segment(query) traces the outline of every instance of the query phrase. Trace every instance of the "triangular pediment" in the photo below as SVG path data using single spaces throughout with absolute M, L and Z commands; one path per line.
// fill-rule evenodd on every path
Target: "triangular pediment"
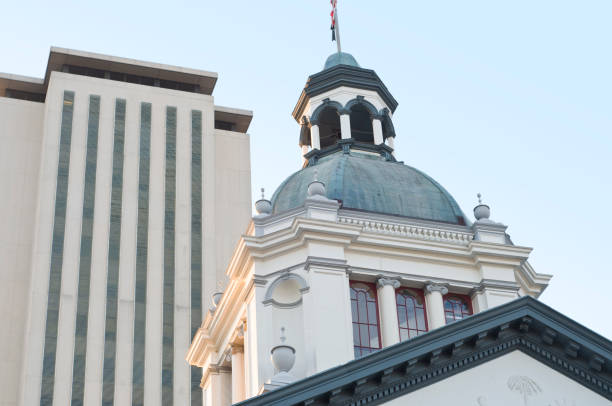
M 569 382 L 577 388 L 582 388 L 581 397 L 570 398 L 569 393 L 578 396 L 578 391 L 571 391 L 567 394 L 558 393 L 558 398 L 538 398 L 546 405 L 566 401 L 568 406 L 578 405 L 586 399 L 601 399 L 604 405 L 612 399 L 612 343 L 529 296 L 517 300 L 432 331 L 418 337 L 384 349 L 368 356 L 325 371 L 269 393 L 243 402 L 243 406 L 268 405 L 352 405 L 405 404 L 393 400 L 418 396 L 421 391 L 435 391 L 435 385 L 446 385 L 453 380 L 468 379 L 473 390 L 467 393 L 468 398 L 454 403 L 481 406 L 502 404 L 479 387 L 483 385 L 480 372 L 491 375 L 488 369 L 500 370 L 496 383 L 502 389 L 512 377 L 526 377 L 542 389 L 537 394 L 547 393 L 554 394 L 556 386 Z M 513 404 L 522 405 L 524 399 L 517 396 Z M 525 371 L 530 368 L 539 373 L 532 376 Z M 521 385 L 520 379 L 516 378 L 516 385 Z M 425 404 L 421 399 L 416 404 Z M 426 404 L 439 404 L 433 401 Z
M 542 406 L 576 406 L 580 405 L 605 406 L 610 404 L 609 400 L 544 364 L 522 351 L 516 350 L 473 367 L 404 395 L 382 401 L 385 406 L 416 405 L 447 405 L 452 404 L 474 406 L 515 406 L 519 405 Z

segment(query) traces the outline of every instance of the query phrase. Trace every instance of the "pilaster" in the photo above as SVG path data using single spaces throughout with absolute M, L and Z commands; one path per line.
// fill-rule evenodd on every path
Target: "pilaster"
M 304 335 L 309 338 L 305 342 L 304 355 L 297 348 L 298 356 L 308 358 L 307 375 L 311 375 L 326 369 L 349 362 L 354 358 L 353 347 L 352 326 L 349 281 L 343 261 L 326 259 L 326 263 L 321 259 L 315 263 L 310 263 L 306 266 L 310 288 L 309 294 L 304 295 Z

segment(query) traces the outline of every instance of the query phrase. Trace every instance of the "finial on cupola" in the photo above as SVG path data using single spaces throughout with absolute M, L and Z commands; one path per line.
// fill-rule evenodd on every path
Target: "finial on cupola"
M 265 189 L 261 187 L 261 199 L 260 199 L 255 202 L 255 208 L 259 216 L 261 216 L 261 217 L 270 215 L 272 212 L 272 206 L 271 201 L 266 199 L 265 196 Z
M 478 193 L 477 196 L 478 200 L 478 204 L 474 209 L 474 215 L 477 221 L 484 220 L 488 220 L 490 216 L 490 207 L 487 205 L 482 203 L 482 197 L 481 193 Z
M 312 182 L 308 185 L 307 192 L 308 199 L 320 199 L 327 200 L 326 195 L 326 191 L 325 184 L 318 180 L 318 170 L 316 167 L 314 170 L 314 178 Z

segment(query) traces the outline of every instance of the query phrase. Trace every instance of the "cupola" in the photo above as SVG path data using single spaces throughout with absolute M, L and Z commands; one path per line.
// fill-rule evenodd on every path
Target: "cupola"
M 299 142 L 303 156 L 311 149 L 324 149 L 332 147 L 342 139 L 352 139 L 358 142 L 374 145 L 386 144 L 393 149 L 395 133 L 392 121 L 392 115 L 398 104 L 375 71 L 361 67 L 350 53 L 336 52 L 328 57 L 322 71 L 310 76 L 293 111 L 293 117 L 301 126 Z

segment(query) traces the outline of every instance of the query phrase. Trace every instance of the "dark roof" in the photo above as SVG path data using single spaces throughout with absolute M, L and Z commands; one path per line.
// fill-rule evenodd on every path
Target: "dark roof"
M 516 350 L 521 351 L 606 398 L 612 401 L 612 342 L 588 329 L 531 297 L 527 296 L 432 331 L 407 341 L 386 348 L 370 355 L 325 371 L 238 404 L 242 406 L 275 406 L 339 404 L 376 405 L 409 393 Z
M 308 100 L 312 97 L 342 86 L 365 90 L 371 90 L 377 92 L 392 112 L 396 110 L 398 103 L 378 76 L 374 70 L 343 64 L 338 64 L 312 75 L 308 78 L 307 82 L 293 111 L 293 117 L 299 122 L 301 122 L 303 113 Z
M 327 197 L 341 202 L 343 208 L 460 225 L 465 225 L 469 222 L 454 199 L 440 184 L 424 173 L 414 168 L 395 161 L 385 146 L 377 146 L 358 143 L 351 140 L 342 140 L 341 142 L 322 151 L 314 150 L 307 155 L 309 165 L 288 177 L 275 192 L 272 198 L 273 213 L 278 214 L 303 205 L 307 196 L 307 187 L 314 179 L 316 170 L 318 179 L 326 185 Z
M 337 65 L 347 65 L 356 67 L 360 67 L 355 58 L 351 54 L 344 52 L 337 52 L 330 55 L 327 59 L 324 65 L 324 70 L 325 70 Z

